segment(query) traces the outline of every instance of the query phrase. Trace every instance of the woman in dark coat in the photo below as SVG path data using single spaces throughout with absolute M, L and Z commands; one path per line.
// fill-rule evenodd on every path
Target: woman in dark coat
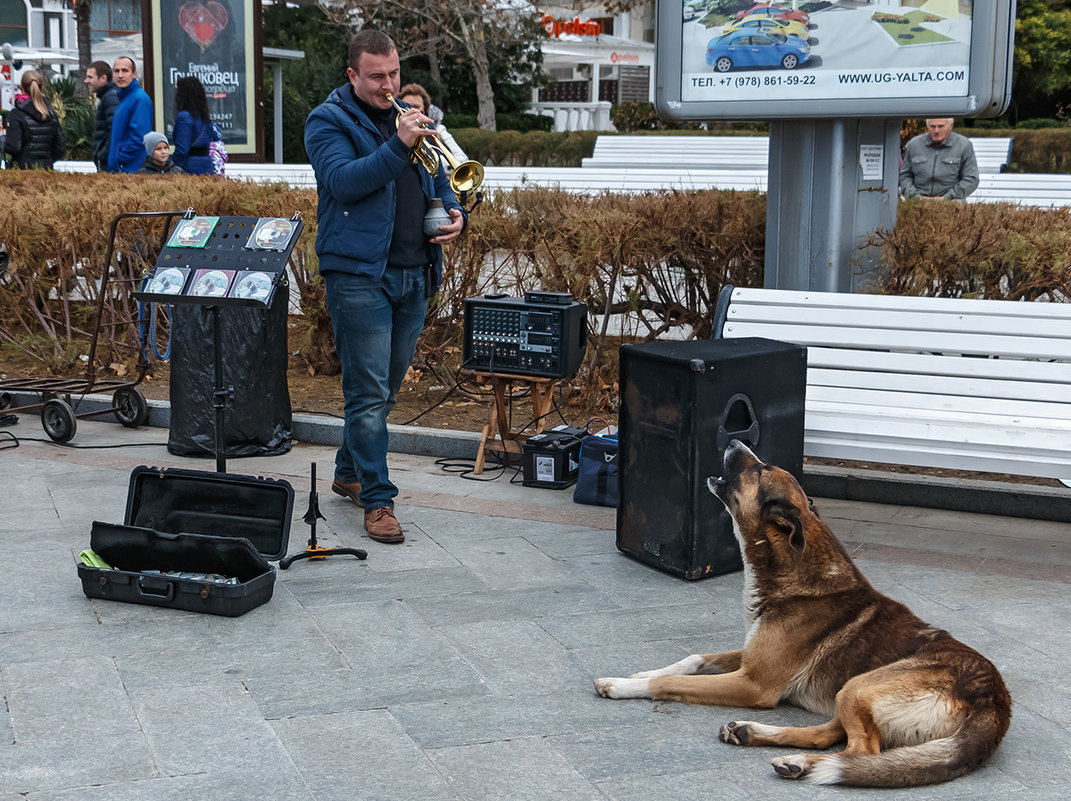
M 16 103 L 8 118 L 8 129 L 5 150 L 12 157 L 15 166 L 22 168 L 35 168 L 52 169 L 54 162 L 64 157 L 64 137 L 58 119 L 41 90 L 42 78 L 37 71 L 28 71 L 22 74 L 20 86 L 26 98 Z
M 184 77 L 177 80 L 175 108 L 177 112 L 173 135 L 175 146 L 173 157 L 175 163 L 187 173 L 197 175 L 215 174 L 209 151 L 209 144 L 215 137 L 215 127 L 210 120 L 204 87 L 196 77 Z

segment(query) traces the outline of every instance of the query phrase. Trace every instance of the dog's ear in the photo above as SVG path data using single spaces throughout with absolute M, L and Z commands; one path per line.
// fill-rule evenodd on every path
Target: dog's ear
M 767 504 L 765 511 L 768 522 L 780 530 L 787 538 L 791 546 L 797 550 L 802 551 L 806 544 L 803 525 L 798 509 L 793 505 L 777 501 Z

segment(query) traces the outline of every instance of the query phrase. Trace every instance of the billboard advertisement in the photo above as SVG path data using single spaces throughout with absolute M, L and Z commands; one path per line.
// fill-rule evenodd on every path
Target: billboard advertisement
M 995 0 L 826 0 L 818 3 L 795 0 L 659 0 L 658 103 L 665 116 L 688 119 L 859 116 L 897 117 L 942 113 L 972 116 L 997 116 L 1009 100 L 1014 3 Z
M 176 83 L 181 77 L 197 77 L 205 88 L 211 120 L 221 128 L 229 154 L 256 153 L 256 44 L 254 6 L 252 0 L 150 0 L 152 26 L 153 90 L 156 129 L 172 137 L 176 117 L 175 102 Z

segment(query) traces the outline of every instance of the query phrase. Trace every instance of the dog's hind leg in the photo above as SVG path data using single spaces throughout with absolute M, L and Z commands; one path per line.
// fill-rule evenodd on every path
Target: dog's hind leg
M 657 676 L 715 674 L 732 672 L 738 670 L 741 663 L 742 649 L 732 651 L 709 654 L 694 654 L 663 668 L 638 672 L 628 678 L 652 678 Z
M 837 717 L 824 724 L 806 727 L 783 727 L 748 721 L 734 721 L 722 726 L 719 732 L 719 739 L 727 744 L 750 746 L 784 746 L 815 749 L 826 749 L 846 739 L 845 729 Z

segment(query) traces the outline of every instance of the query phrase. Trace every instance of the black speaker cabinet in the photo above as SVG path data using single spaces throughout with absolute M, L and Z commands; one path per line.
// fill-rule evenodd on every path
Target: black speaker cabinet
M 798 479 L 802 477 L 806 347 L 759 338 L 742 338 L 623 345 L 620 350 L 620 384 L 622 401 L 619 419 L 620 454 L 620 497 L 617 520 L 617 548 L 627 554 L 659 569 L 691 580 L 739 570 L 742 565 L 730 518 L 722 503 L 706 489 L 706 478 L 721 475 L 724 450 L 733 438 L 745 442 L 763 460 L 786 469 Z

